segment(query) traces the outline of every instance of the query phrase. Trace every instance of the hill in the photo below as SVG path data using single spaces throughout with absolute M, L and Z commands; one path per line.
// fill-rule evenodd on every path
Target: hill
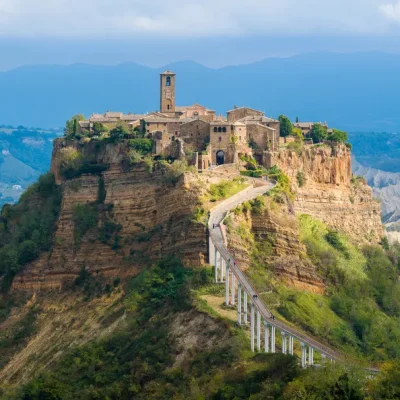
M 103 112 L 109 109 L 127 112 L 146 112 L 158 109 L 158 74 L 167 67 L 178 74 L 177 89 L 178 103 L 182 105 L 198 102 L 213 108 L 222 113 L 236 105 L 243 104 L 266 111 L 268 115 L 275 117 L 284 112 L 293 119 L 298 116 L 301 120 L 327 120 L 330 125 L 347 130 L 362 130 L 393 131 L 400 130 L 400 119 L 397 112 L 397 97 L 400 87 L 398 72 L 400 65 L 400 55 L 376 53 L 333 54 L 329 53 L 315 53 L 286 58 L 271 58 L 252 64 L 211 69 L 189 61 L 175 63 L 156 69 L 128 63 L 115 66 L 103 66 L 79 64 L 67 66 L 28 66 L 0 73 L 0 90 L 8 95 L 0 99 L 0 105 L 3 115 L 7 115 L 7 123 L 49 127 L 60 126 L 72 115 L 81 112 L 86 115 L 96 112 Z
M 25 128 L 21 126 L 17 128 L 2 125 L 0 128 L 0 206 L 6 203 L 12 203 L 18 200 L 23 190 L 36 181 L 40 175 L 46 172 L 49 168 L 54 138 L 62 133 L 57 130 L 48 131 L 37 128 Z

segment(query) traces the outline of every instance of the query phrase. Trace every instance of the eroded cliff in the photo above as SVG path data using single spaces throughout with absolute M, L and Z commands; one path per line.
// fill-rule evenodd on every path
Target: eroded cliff
M 372 189 L 361 180 L 352 179 L 351 158 L 351 151 L 345 145 L 337 145 L 333 147 L 326 145 L 318 147 L 311 147 L 305 146 L 304 150 L 299 154 L 295 151 L 283 150 L 276 155 L 275 160 L 278 166 L 285 174 L 289 176 L 292 189 L 296 194 L 294 208 L 297 214 L 308 214 L 324 222 L 333 229 L 341 231 L 349 235 L 357 242 L 369 242 L 376 243 L 384 236 L 384 232 L 381 221 L 381 210 L 380 203 L 372 197 Z
M 186 265 L 196 266 L 204 264 L 207 252 L 206 229 L 204 225 L 194 221 L 192 215 L 204 190 L 196 174 L 185 173 L 175 181 L 167 177 L 162 168 L 154 167 L 151 173 L 146 163 L 137 163 L 130 167 L 126 165 L 127 147 L 123 144 L 108 144 L 100 146 L 92 142 L 83 146 L 60 139 L 55 144 L 52 162 L 52 170 L 63 191 L 63 196 L 60 215 L 57 223 L 52 250 L 28 266 L 14 279 L 13 288 L 33 290 L 48 289 L 59 289 L 68 282 L 75 279 L 83 267 L 94 274 L 101 274 L 108 277 L 120 277 L 136 275 L 147 263 L 169 255 L 176 255 L 181 257 Z M 65 150 L 72 151 L 71 147 L 90 159 L 91 164 L 87 169 L 97 173 L 86 173 L 72 179 L 65 179 L 60 172 Z M 79 236 L 74 219 L 84 220 L 87 213 L 93 213 L 96 221 Z M 75 215 L 79 209 L 81 214 Z

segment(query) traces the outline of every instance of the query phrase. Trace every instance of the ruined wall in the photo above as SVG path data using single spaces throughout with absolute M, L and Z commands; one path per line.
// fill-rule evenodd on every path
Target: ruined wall
M 175 184 L 169 183 L 161 171 L 148 172 L 147 165 L 137 164 L 132 170 L 124 171 L 122 161 L 126 150 L 122 144 L 107 144 L 96 151 L 91 143 L 84 148 L 85 152 L 93 153 L 98 163 L 109 164 L 110 168 L 100 176 L 87 174 L 73 180 L 64 180 L 59 172 L 60 152 L 65 144 L 64 140 L 56 140 L 52 164 L 52 169 L 63 188 L 63 197 L 60 216 L 57 225 L 52 252 L 42 255 L 40 259 L 29 265 L 14 280 L 13 289 L 37 290 L 53 288 L 58 289 L 67 281 L 74 280 L 83 266 L 94 273 L 100 273 L 109 277 L 122 276 L 131 276 L 139 272 L 148 262 L 158 260 L 168 255 L 176 255 L 181 257 L 187 266 L 201 266 L 207 259 L 206 227 L 191 220 L 192 212 L 197 205 L 203 189 L 195 175 L 186 174 Z M 74 235 L 73 210 L 75 204 L 94 204 L 99 213 L 98 226 L 88 231 L 79 244 L 75 244 Z M 99 230 L 107 221 L 121 226 L 118 246 L 111 240 L 104 244 L 100 239 Z M 95 205 L 99 200 L 99 185 L 104 183 L 105 200 L 100 204 Z
M 371 188 L 361 182 L 352 182 L 351 157 L 351 152 L 345 145 L 339 145 L 333 148 L 327 145 L 322 146 L 306 147 L 300 155 L 293 151 L 284 150 L 274 154 L 273 161 L 289 176 L 292 188 L 296 195 L 294 206 L 296 213 L 302 213 L 311 215 L 323 221 L 332 228 L 342 231 L 349 235 L 355 240 L 361 242 L 378 242 L 384 234 L 381 222 L 381 210 L 379 202 L 373 199 Z

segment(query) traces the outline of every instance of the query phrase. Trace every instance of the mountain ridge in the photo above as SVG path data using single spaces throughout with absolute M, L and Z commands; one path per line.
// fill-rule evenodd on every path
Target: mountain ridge
M 9 95 L 0 100 L 0 106 L 7 117 L 6 123 L 33 126 L 60 126 L 72 115 L 82 111 L 85 115 L 108 110 L 143 113 L 158 109 L 158 73 L 165 69 L 173 69 L 177 74 L 177 94 L 178 104 L 202 103 L 222 113 L 234 105 L 247 104 L 253 108 L 266 110 L 268 115 L 275 117 L 285 112 L 292 119 L 299 117 L 301 121 L 312 120 L 325 120 L 332 126 L 347 130 L 366 130 L 393 131 L 400 130 L 400 122 L 395 105 L 396 96 L 400 88 L 400 81 L 397 72 L 400 67 L 400 54 L 363 52 L 346 54 L 334 53 L 311 53 L 285 58 L 268 58 L 254 63 L 213 69 L 192 61 L 180 61 L 155 68 L 133 63 L 122 63 L 114 66 L 85 64 L 59 65 L 42 65 L 26 66 L 0 73 L 0 89 Z

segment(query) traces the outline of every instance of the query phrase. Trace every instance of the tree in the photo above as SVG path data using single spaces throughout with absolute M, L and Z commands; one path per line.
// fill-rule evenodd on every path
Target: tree
M 292 134 L 297 142 L 302 142 L 304 141 L 304 137 L 302 132 L 300 128 L 293 128 L 292 133 Z
M 76 114 L 78 115 L 74 115 L 71 119 L 66 122 L 66 125 L 64 131 L 65 136 L 69 137 L 73 137 L 74 136 L 78 133 L 79 127 L 79 121 L 81 121 L 85 120 L 85 118 L 83 114 Z
M 36 244 L 36 243 L 31 240 L 27 240 L 23 242 L 22 242 L 20 246 L 19 245 L 18 257 L 18 261 L 20 265 L 24 265 L 28 262 L 35 260 L 38 256 L 39 254 L 39 250 Z
M 7 245 L 0 249 L 0 276 L 5 274 L 6 272 L 11 271 L 14 273 L 18 270 L 18 255 L 15 247 L 11 245 Z
M 333 128 L 333 132 L 328 136 L 328 140 L 336 142 L 346 142 L 348 139 L 348 134 L 345 132 L 340 130 L 334 129 Z
M 100 136 L 101 134 L 107 131 L 107 129 L 102 123 L 98 122 L 94 122 L 93 127 L 93 131 L 94 135 Z
M 319 143 L 327 139 L 328 136 L 327 132 L 327 128 L 318 123 L 314 124 L 310 132 L 310 135 L 313 140 L 314 143 Z
M 280 136 L 283 137 L 289 136 L 292 132 L 293 128 L 292 124 L 288 117 L 284 116 L 286 115 L 281 115 L 279 116 L 280 126 Z
M 114 139 L 120 139 L 124 138 L 125 135 L 129 134 L 128 130 L 123 126 L 122 125 L 118 125 L 110 131 L 110 137 Z

